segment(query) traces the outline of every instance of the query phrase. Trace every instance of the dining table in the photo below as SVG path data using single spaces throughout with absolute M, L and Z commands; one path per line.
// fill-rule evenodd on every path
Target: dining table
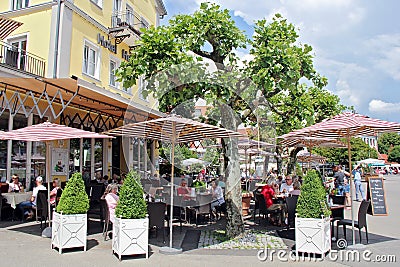
M 17 205 L 22 202 L 31 200 L 32 192 L 22 192 L 16 193 L 10 192 L 12 193 L 3 193 L 2 195 L 4 199 L 6 199 L 8 204 L 10 204 L 13 209 L 16 209 Z

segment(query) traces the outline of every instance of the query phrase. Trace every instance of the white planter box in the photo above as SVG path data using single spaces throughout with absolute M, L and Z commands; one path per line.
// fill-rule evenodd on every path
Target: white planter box
M 87 214 L 64 215 L 53 211 L 52 232 L 52 237 L 51 248 L 58 247 L 60 255 L 62 253 L 62 249 L 66 248 L 83 247 L 86 252 L 87 240 Z
M 113 225 L 113 232 L 112 247 L 113 253 L 117 253 L 120 261 L 122 255 L 129 255 L 146 254 L 146 258 L 148 258 L 148 230 L 149 220 L 148 218 L 142 219 L 127 219 L 115 218 L 115 222 Z
M 300 252 L 304 253 L 319 254 L 323 255 L 331 249 L 331 237 L 330 222 L 330 218 L 313 219 L 311 218 L 303 218 L 295 217 L 295 232 L 296 256 Z

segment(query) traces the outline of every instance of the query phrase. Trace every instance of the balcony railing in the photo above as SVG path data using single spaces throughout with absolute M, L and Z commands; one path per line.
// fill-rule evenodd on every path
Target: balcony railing
M 112 15 L 111 24 L 111 28 L 115 28 L 128 26 L 129 28 L 139 35 L 140 35 L 140 29 L 143 28 L 148 28 L 149 26 L 147 22 L 140 17 L 137 13 L 128 10 L 123 12 L 115 13 Z
M 35 74 L 33 75 L 44 77 L 45 75 L 45 67 L 46 63 L 44 59 L 9 44 L 0 41 L 0 65 L 5 65 L 12 68 L 24 71 L 28 73 Z

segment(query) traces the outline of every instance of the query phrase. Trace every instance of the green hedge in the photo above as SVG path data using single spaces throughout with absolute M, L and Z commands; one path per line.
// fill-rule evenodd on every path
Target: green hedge
M 117 218 L 130 219 L 141 219 L 146 217 L 147 211 L 147 205 L 143 196 L 144 192 L 141 184 L 139 175 L 134 171 L 130 171 L 127 175 L 121 188 L 119 196 L 119 201 L 116 207 L 115 212 Z
M 56 209 L 57 212 L 68 215 L 71 214 L 84 214 L 88 212 L 89 206 L 89 199 L 86 193 L 85 188 L 84 179 L 83 181 L 82 176 L 80 172 L 74 173 L 67 183 L 65 188 L 62 193 L 61 197 Z
M 327 199 L 326 197 L 327 195 L 321 178 L 315 170 L 310 170 L 304 178 L 303 183 L 301 187 L 301 193 L 298 200 L 296 210 L 298 217 L 305 218 L 321 218 L 322 216 L 329 217 L 331 213 L 330 209 L 328 207 Z

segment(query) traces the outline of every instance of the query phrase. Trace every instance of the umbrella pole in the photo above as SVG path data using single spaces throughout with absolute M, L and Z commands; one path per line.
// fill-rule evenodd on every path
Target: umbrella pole
M 171 144 L 172 145 L 171 152 L 171 189 L 170 196 L 171 194 L 170 201 L 170 230 L 170 248 L 172 248 L 172 242 L 173 224 L 172 226 L 173 220 L 173 203 L 174 193 L 173 195 L 174 189 L 173 191 L 174 183 L 174 153 L 175 147 L 174 149 L 175 144 L 174 139 Z M 173 136 L 175 136 L 175 128 L 173 125 Z
M 354 218 L 354 211 L 353 192 L 353 188 L 351 178 L 352 167 L 351 156 L 351 150 L 350 137 L 351 136 L 347 135 L 348 157 L 349 163 L 349 170 L 350 178 L 349 176 L 350 189 L 351 207 L 352 228 L 352 239 L 353 247 L 355 244 L 355 237 Z
M 51 215 L 50 196 L 50 183 L 51 173 L 50 175 L 51 169 L 51 150 L 50 152 L 51 146 L 50 141 L 47 141 L 46 144 L 46 162 L 47 160 L 46 167 L 46 177 L 47 183 L 48 189 L 47 187 L 48 195 L 48 215 L 49 219 L 48 222 L 50 228 L 51 226 L 51 219 L 50 221 Z

